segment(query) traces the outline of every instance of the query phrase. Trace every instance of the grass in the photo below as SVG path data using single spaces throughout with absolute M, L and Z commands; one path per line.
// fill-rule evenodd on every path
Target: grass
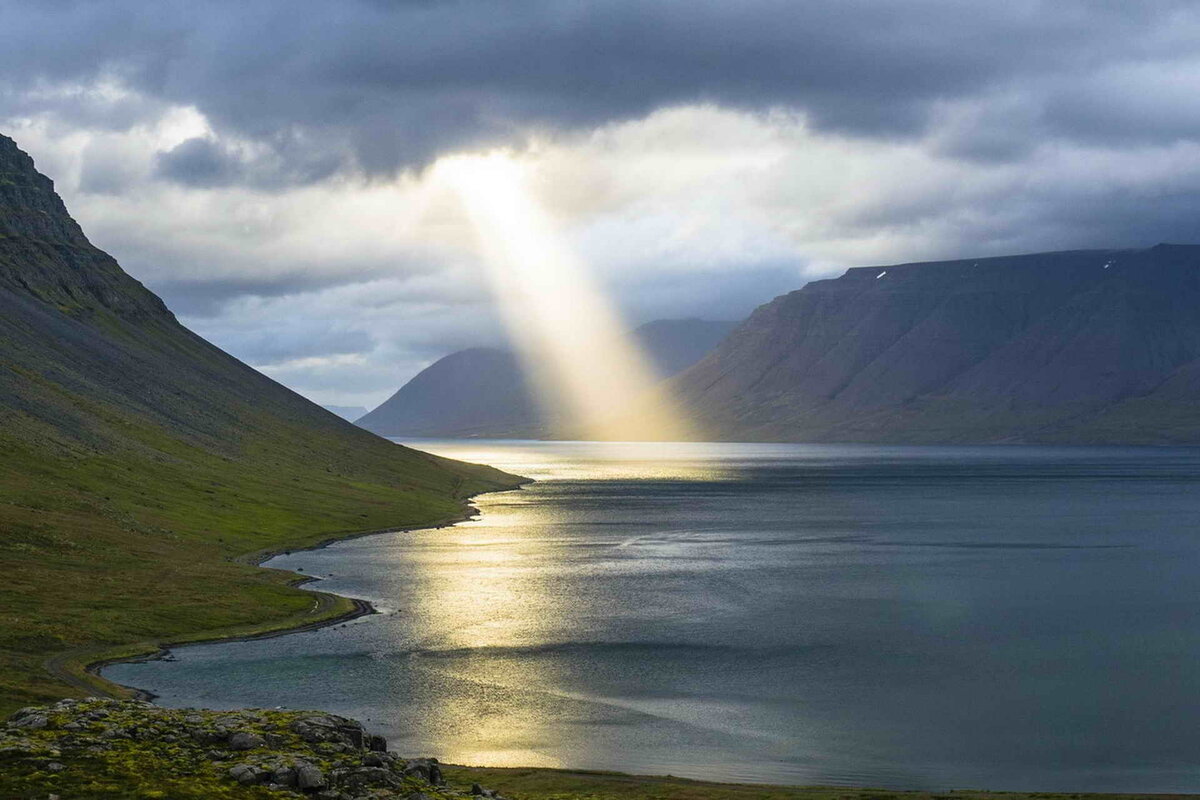
M 1068 793 L 1038 793 L 971 791 L 934 792 L 832 787 L 791 787 L 756 784 L 727 784 L 697 781 L 667 776 L 660 777 L 627 775 L 623 773 L 521 768 L 493 768 L 443 767 L 448 783 L 464 788 L 479 783 L 518 800 L 1082 800 L 1188 797 L 1183 795 Z
M 308 547 L 340 533 L 428 524 L 462 514 L 462 497 L 498 484 L 445 472 L 441 488 L 415 482 L 408 487 L 333 474 L 322 465 L 306 465 L 281 454 L 226 458 L 186 444 L 158 442 L 157 452 L 174 458 L 136 458 L 128 454 L 69 453 L 47 459 L 46 450 L 0 439 L 0 558 L 6 577 L 0 592 L 0 712 L 78 692 L 46 673 L 41 666 L 47 657 L 67 651 L 89 651 L 65 662 L 78 677 L 85 662 L 107 655 L 136 653 L 154 649 L 158 642 L 210 638 L 221 633 L 242 634 L 313 621 L 314 595 L 291 587 L 296 575 L 237 562 L 236 557 L 249 552 Z M 323 608 L 323 616 L 343 615 L 353 607 L 340 597 Z
M 238 558 L 250 553 L 308 547 L 333 537 L 369 530 L 423 526 L 460 516 L 469 494 L 515 485 L 516 478 L 488 468 L 461 464 L 398 447 L 314 410 L 273 385 L 261 400 L 202 385 L 208 397 L 166 407 L 172 418 L 157 417 L 102 391 L 83 392 L 28 366 L 0 360 L 0 398 L 7 390 L 19 392 L 17 404 L 0 410 L 0 563 L 6 579 L 0 584 L 0 713 L 65 696 L 118 689 L 82 670 L 90 660 L 154 651 L 158 644 L 249 633 L 310 622 L 351 611 L 350 600 L 326 598 L 314 608 L 314 594 L 294 588 L 294 574 L 259 568 Z M 193 347 L 174 358 L 209 359 L 211 370 L 228 369 L 232 360 L 200 341 L 181 338 L 166 325 L 148 332 L 174 350 Z M 174 420 L 218 413 L 225 416 L 207 425 L 221 436 Z M 136 344 L 147 332 L 122 326 Z M 48 659 L 57 669 L 57 677 L 44 668 Z
M 318 768 L 326 780 L 332 780 L 339 770 L 361 767 L 364 750 L 337 749 L 307 740 L 296 732 L 311 713 L 259 710 L 240 714 L 138 707 L 132 704 L 114 704 L 107 701 L 83 701 L 71 709 L 46 708 L 47 727 L 34 730 L 22 727 L 0 735 L 0 798 L 45 798 L 55 794 L 62 800 L 94 800 L 98 798 L 126 798 L 182 800 L 240 800 L 248 798 L 287 800 L 306 796 L 298 789 L 270 789 L 262 785 L 241 785 L 229 775 L 230 768 L 238 764 L 285 765 L 300 761 Z M 416 776 L 397 775 L 399 786 L 382 796 L 402 799 L 419 792 L 430 800 L 451 800 L 451 795 Z M 267 744 L 245 752 L 229 750 L 223 729 L 261 736 Z
M 270 769 L 302 761 L 318 768 L 327 781 L 344 790 L 343 776 L 361 766 L 365 750 L 319 743 L 302 735 L 304 723 L 314 712 L 269 710 L 222 712 L 159 708 L 145 704 L 91 700 L 40 708 L 41 726 L 0 729 L 0 797 L 46 797 L 54 793 L 64 800 L 105 797 L 239 800 L 243 798 L 304 797 L 303 791 L 240 785 L 230 777 L 230 768 L 242 762 Z M 514 800 L 1034 800 L 1068 800 L 1172 797 L 1168 795 L 1122 795 L 967 791 L 939 792 L 830 787 L 791 787 L 756 784 L 722 784 L 669 777 L 635 776 L 610 772 L 517 768 L 475 768 L 441 765 L 447 786 L 434 787 L 403 771 L 408 763 L 396 758 L 391 773 L 404 778 L 390 789 L 373 779 L 372 798 L 410 798 L 420 793 L 429 800 L 449 800 L 469 794 L 474 783 Z M 232 752 L 228 736 L 239 732 L 259 735 L 262 746 L 250 751 Z
M 336 616 L 352 609 L 348 601 L 302 591 L 293 586 L 296 576 L 247 564 L 244 555 L 311 546 L 331 537 L 369 530 L 427 525 L 461 515 L 466 496 L 515 484 L 516 478 L 488 468 L 449 461 L 391 444 L 319 409 L 183 328 L 159 300 L 81 236 L 47 182 L 10 140 L 0 136 L 0 382 L 0 633 L 0 713 L 31 704 L 115 687 L 83 672 L 86 663 L 107 657 L 154 651 L 159 643 L 271 629 Z

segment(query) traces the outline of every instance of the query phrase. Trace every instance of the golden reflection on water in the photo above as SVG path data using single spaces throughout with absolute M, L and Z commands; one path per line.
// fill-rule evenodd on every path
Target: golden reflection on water
M 537 659 L 505 658 L 504 652 L 528 643 L 537 619 L 548 611 L 549 598 L 537 591 L 537 584 L 521 580 L 519 564 L 537 544 L 524 541 L 492 545 L 469 536 L 459 536 L 439 550 L 437 563 L 428 563 L 418 579 L 428 582 L 412 615 L 435 626 L 436 647 L 411 657 L 417 669 L 451 690 L 452 700 L 431 705 L 430 729 L 439 731 L 448 757 L 457 762 L 467 764 L 561 766 L 559 761 L 529 746 L 545 739 L 542 715 L 523 712 L 528 704 L 514 701 L 524 687 L 547 685 L 550 678 Z M 494 748 L 497 741 L 506 743 L 503 750 Z
M 563 569 L 562 539 L 546 532 L 561 511 L 542 503 L 529 502 L 521 490 L 476 497 L 483 516 L 452 528 L 414 534 L 429 539 L 413 552 L 416 586 L 409 594 L 415 606 L 405 612 L 415 625 L 424 627 L 419 636 L 421 652 L 410 655 L 413 667 L 449 696 L 430 705 L 429 730 L 436 731 L 440 750 L 450 762 L 495 766 L 565 767 L 565 763 L 539 746 L 552 739 L 550 720 L 561 726 L 564 714 L 587 715 L 586 705 L 566 688 L 579 682 L 563 672 L 562 661 L 536 650 L 555 636 L 561 637 L 572 598 L 561 593 L 555 571 Z M 581 442 L 567 443 L 551 452 L 542 444 L 523 448 L 508 441 L 499 447 L 485 442 L 423 442 L 415 444 L 440 455 L 489 464 L 540 480 L 652 480 L 713 481 L 727 477 L 729 470 L 706 460 L 701 444 Z
M 729 445 L 700 442 L 674 442 L 640 441 L 628 442 L 592 441 L 555 442 L 552 450 L 544 442 L 531 441 L 524 448 L 519 441 L 396 439 L 401 442 L 435 454 L 469 462 L 485 464 L 537 480 L 643 480 L 712 482 L 728 479 L 734 472 L 728 453 Z M 764 450 L 771 445 L 754 446 Z

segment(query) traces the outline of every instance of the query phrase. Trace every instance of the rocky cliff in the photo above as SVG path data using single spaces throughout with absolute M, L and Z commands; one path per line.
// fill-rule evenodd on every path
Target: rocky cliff
M 760 307 L 708 357 L 675 379 L 672 385 L 692 416 L 710 438 L 788 441 L 926 443 L 1010 442 L 1200 444 L 1200 246 L 1160 245 L 1149 249 L 1080 251 L 856 268 L 835 279 L 816 281 Z

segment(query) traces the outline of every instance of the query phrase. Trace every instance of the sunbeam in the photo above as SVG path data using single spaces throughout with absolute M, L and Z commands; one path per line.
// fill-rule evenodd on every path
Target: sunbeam
M 527 187 L 527 177 L 521 164 L 504 154 L 450 156 L 437 164 L 436 173 L 456 191 L 477 234 L 480 256 L 514 342 L 559 433 L 601 439 L 635 439 L 679 440 L 689 438 L 686 426 L 664 390 L 655 386 L 656 382 L 643 354 L 586 265 L 565 245 Z

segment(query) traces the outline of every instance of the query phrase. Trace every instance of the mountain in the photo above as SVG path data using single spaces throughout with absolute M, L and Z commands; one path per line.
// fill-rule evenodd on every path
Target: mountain
M 321 407 L 330 412 L 340 417 L 349 421 L 353 421 L 366 414 L 368 410 L 364 407 L 358 406 L 321 405 Z
M 816 281 L 760 307 L 710 355 L 671 382 L 684 407 L 709 438 L 737 440 L 910 443 L 996 442 L 1200 444 L 1200 246 L 1163 244 L 1148 249 L 1078 251 L 856 268 L 835 279 Z
M 81 653 L 118 645 L 147 650 L 158 640 L 236 626 L 277 624 L 290 616 L 309 622 L 329 612 L 313 607 L 314 595 L 289 587 L 292 575 L 255 568 L 234 560 L 246 553 L 310 545 L 339 532 L 425 524 L 462 514 L 463 498 L 474 492 L 514 485 L 516 478 L 491 469 L 446 460 L 387 442 L 329 413 L 245 365 L 181 326 L 159 298 L 122 271 L 115 260 L 91 244 L 46 179 L 10 138 L 0 136 L 0 562 L 7 579 L 0 588 L 0 709 L 69 692 L 64 680 L 86 685 Z M 42 660 L 67 653 L 75 666 L 43 672 Z
M 648 322 L 635 329 L 633 333 L 659 379 L 664 379 L 681 372 L 702 359 L 718 345 L 739 323 L 735 321 L 714 321 L 689 318 L 685 319 L 665 319 Z
M 379 407 L 356 421 L 361 426 L 384 436 L 525 438 L 546 435 L 548 424 L 523 366 L 512 351 L 494 348 L 470 348 L 446 356 L 419 373 Z M 633 331 L 658 378 L 670 377 L 703 358 L 737 323 L 733 322 L 683 319 L 652 321 Z
M 537 436 L 541 414 L 519 360 L 512 351 L 492 348 L 470 348 L 443 357 L 416 375 L 384 403 L 358 420 L 356 424 L 382 435 L 411 436 L 461 436 L 514 437 Z

